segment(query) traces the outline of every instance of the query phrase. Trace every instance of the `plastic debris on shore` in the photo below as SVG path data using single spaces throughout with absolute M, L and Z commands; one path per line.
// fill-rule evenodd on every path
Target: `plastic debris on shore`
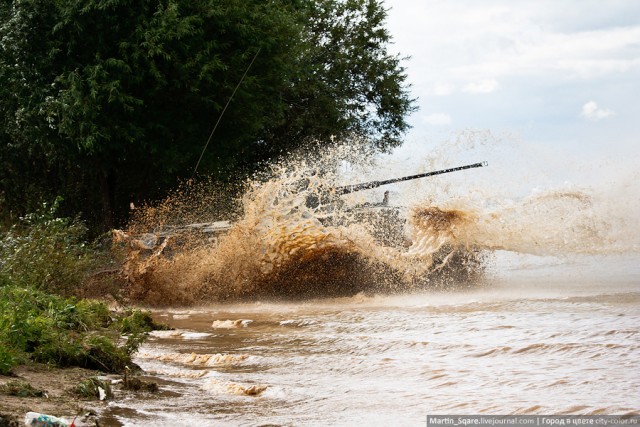
M 75 427 L 74 422 L 69 423 L 68 421 L 62 418 L 58 418 L 54 416 L 33 412 L 28 412 L 25 416 L 25 425 L 35 427 Z

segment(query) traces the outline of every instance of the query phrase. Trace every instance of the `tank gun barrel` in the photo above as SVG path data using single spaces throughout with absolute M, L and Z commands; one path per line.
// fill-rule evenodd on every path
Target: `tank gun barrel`
M 462 170 L 487 166 L 488 164 L 485 160 L 485 162 L 476 163 L 452 168 L 429 172 L 409 176 L 379 181 L 372 181 L 364 183 L 343 186 L 335 188 L 335 194 L 340 195 L 348 194 L 359 191 L 376 188 L 384 185 L 416 179 L 454 172 Z

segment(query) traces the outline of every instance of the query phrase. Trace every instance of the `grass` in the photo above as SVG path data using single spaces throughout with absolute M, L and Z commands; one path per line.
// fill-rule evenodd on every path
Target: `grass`
M 76 298 L 72 293 L 80 288 L 100 255 L 83 240 L 86 230 L 79 222 L 55 217 L 56 203 L 49 207 L 45 205 L 40 212 L 28 215 L 8 230 L 0 233 L 0 374 L 7 375 L 19 364 L 37 362 L 63 367 L 77 366 L 112 373 L 122 373 L 126 366 L 132 366 L 131 356 L 137 350 L 149 331 L 158 327 L 149 314 L 139 310 L 129 310 L 123 313 L 112 313 L 103 302 Z
M 16 365 L 32 361 L 63 367 L 75 366 L 115 373 L 123 372 L 126 366 L 132 366 L 131 357 L 155 325 L 138 319 L 146 319 L 148 315 L 138 310 L 117 314 L 111 313 L 105 304 L 97 301 L 82 300 L 72 297 L 63 297 L 7 284 L 0 288 L 0 373 L 7 375 Z

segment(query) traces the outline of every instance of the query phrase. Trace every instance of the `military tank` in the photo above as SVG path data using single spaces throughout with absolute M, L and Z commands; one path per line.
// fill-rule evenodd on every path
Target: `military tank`
M 373 189 L 387 185 L 475 168 L 487 166 L 487 161 L 472 164 L 412 175 L 384 180 L 379 180 L 329 188 L 325 187 L 307 191 L 303 182 L 299 190 L 308 192 L 305 201 L 305 206 L 313 211 L 321 223 L 325 225 L 341 225 L 346 221 L 365 222 L 371 225 L 376 237 L 383 243 L 391 246 L 405 244 L 403 230 L 398 227 L 403 221 L 399 219 L 399 213 L 400 207 L 389 204 L 389 190 L 384 193 L 383 200 L 377 203 L 365 203 L 341 211 L 349 213 L 348 217 L 344 215 L 338 215 L 335 207 L 343 204 L 341 197 L 348 194 Z M 152 251 L 157 249 L 170 237 L 174 237 L 184 234 L 201 233 L 208 241 L 215 242 L 219 236 L 230 230 L 233 225 L 232 221 L 223 220 L 211 222 L 202 222 L 176 226 L 165 226 L 158 230 L 131 236 L 121 231 L 116 230 L 117 234 L 140 249 Z
M 383 263 L 371 263 L 360 251 L 341 246 L 316 247 L 312 241 L 310 248 L 294 252 L 287 249 L 283 256 L 288 261 L 241 282 L 251 290 L 239 294 L 240 298 L 265 296 L 287 298 L 294 297 L 298 298 L 352 295 L 359 292 L 387 292 L 448 286 L 452 284 L 473 282 L 482 262 L 481 256 L 472 248 L 462 248 L 445 245 L 432 254 L 428 262 L 432 272 L 408 284 L 403 272 Z M 340 230 L 363 226 L 384 252 L 386 248 L 395 253 L 407 253 L 414 249 L 414 243 L 406 234 L 407 210 L 393 204 L 389 199 L 389 191 L 385 192 L 382 201 L 347 206 L 342 196 L 397 183 L 486 166 L 486 162 L 472 164 L 380 181 L 372 181 L 344 186 L 330 187 L 321 179 L 323 186 L 310 188 L 309 182 L 292 183 L 286 192 L 297 194 L 298 205 L 292 207 L 300 218 L 307 218 L 313 224 L 315 236 L 321 239 Z M 170 263 L 174 256 L 184 250 L 191 250 L 195 247 L 217 247 L 217 243 L 223 236 L 238 237 L 237 223 L 230 221 L 214 221 L 159 227 L 149 232 L 137 233 L 114 231 L 114 240 L 127 243 L 129 253 L 122 269 L 123 276 L 134 285 L 160 264 Z M 456 221 L 455 212 L 429 208 L 411 213 L 412 217 L 438 229 Z M 274 241 L 280 251 L 292 241 L 286 236 L 279 235 L 279 240 Z M 241 231 L 252 231 L 241 221 Z M 264 240 L 256 245 L 269 245 Z M 269 252 L 268 247 L 259 250 Z
M 387 185 L 470 169 L 488 166 L 486 161 L 472 164 L 434 171 L 385 180 L 380 180 L 331 188 L 322 188 L 307 195 L 305 204 L 307 208 L 314 209 L 321 223 L 325 225 L 342 225 L 347 222 L 357 222 L 369 224 L 373 234 L 381 244 L 389 246 L 400 246 L 407 245 L 404 230 L 404 221 L 400 216 L 400 207 L 390 204 L 389 191 L 385 191 L 383 198 L 379 203 L 365 203 L 346 209 L 334 209 L 334 207 L 342 205 L 341 197 L 348 194 L 373 189 Z M 336 212 L 345 212 L 349 215 L 340 215 Z M 325 209 L 316 210 L 320 207 Z

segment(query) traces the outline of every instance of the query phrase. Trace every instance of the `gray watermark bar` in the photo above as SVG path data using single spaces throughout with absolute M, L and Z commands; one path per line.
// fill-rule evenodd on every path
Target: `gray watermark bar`
M 505 427 L 557 427 L 592 426 L 596 427 L 619 426 L 640 426 L 640 415 L 529 415 L 426 415 L 426 427 L 439 427 L 448 426 L 471 427 L 477 426 L 480 427 L 492 426 Z

